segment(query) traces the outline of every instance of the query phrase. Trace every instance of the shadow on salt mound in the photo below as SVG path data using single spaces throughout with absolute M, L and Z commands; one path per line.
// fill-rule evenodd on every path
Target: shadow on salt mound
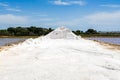
M 33 40 L 31 37 L 29 40 L 28 38 L 25 42 L 29 44 L 34 41 Z
M 42 37 L 41 37 L 34 39 L 32 38 L 28 39 L 21 44 L 26 44 L 24 45 L 29 44 L 27 45 L 39 44 L 42 39 Z
M 47 35 L 46 34 L 45 38 L 52 39 L 81 39 L 79 37 L 75 35 L 72 31 L 67 28 L 63 27 L 60 27 L 56 29 Z

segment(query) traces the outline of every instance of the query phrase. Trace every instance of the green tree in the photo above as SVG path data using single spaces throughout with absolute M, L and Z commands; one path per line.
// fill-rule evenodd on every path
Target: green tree
M 83 34 L 83 31 L 78 30 L 75 32 L 76 34 L 77 35 Z
M 97 34 L 99 33 L 95 30 L 93 29 L 89 29 L 84 33 L 89 34 Z
M 36 29 L 36 26 L 31 26 L 27 28 L 29 31 L 35 33 Z
M 9 35 L 14 35 L 12 36 L 16 35 L 16 28 L 12 27 L 10 27 L 6 30 L 11 34 Z
M 9 36 L 9 32 L 6 30 L 0 30 L 0 36 Z
M 83 34 L 84 32 L 80 30 L 75 30 L 77 31 L 71 31 L 77 35 Z
M 16 33 L 17 31 L 16 36 L 28 36 L 29 34 L 29 32 L 27 28 L 21 27 L 16 27 Z

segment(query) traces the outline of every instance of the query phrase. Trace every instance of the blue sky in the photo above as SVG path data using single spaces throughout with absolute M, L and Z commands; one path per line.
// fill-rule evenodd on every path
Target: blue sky
M 66 26 L 74 30 L 78 29 L 86 31 L 88 28 L 93 28 L 98 30 L 99 31 L 120 31 L 120 0 L 0 0 L 0 29 L 4 29 L 11 26 L 15 27 L 18 26 L 33 26 L 50 27 L 55 28 L 61 26 Z

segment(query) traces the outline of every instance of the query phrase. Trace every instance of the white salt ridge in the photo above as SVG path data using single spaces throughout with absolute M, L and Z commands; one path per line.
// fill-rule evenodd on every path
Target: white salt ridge
M 15 46 L 14 46 L 6 51 L 2 51 L 0 54 L 0 80 L 120 80 L 120 51 L 117 51 L 109 50 L 105 48 L 97 43 L 93 41 L 87 40 L 81 38 L 77 39 L 73 38 L 60 37 L 60 39 L 56 38 L 56 35 L 53 40 L 52 34 L 51 36 L 49 35 L 53 33 L 51 33 L 46 36 L 48 37 L 42 37 L 34 39 L 29 39 L 22 43 Z
M 45 38 L 56 39 L 79 39 L 79 37 L 72 33 L 72 31 L 67 28 L 63 27 L 60 27 L 56 29 L 44 37 L 47 37 Z

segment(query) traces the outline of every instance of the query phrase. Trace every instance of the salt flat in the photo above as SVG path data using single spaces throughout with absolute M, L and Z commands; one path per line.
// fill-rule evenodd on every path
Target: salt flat
M 93 41 L 87 40 L 81 38 L 77 39 L 50 39 L 45 37 L 41 37 L 39 38 L 33 39 L 29 39 L 24 42 L 14 46 L 5 51 L 0 52 L 0 80 L 120 80 L 120 53 L 119 49 L 118 51 L 109 50 L 102 46 L 100 44 Z

